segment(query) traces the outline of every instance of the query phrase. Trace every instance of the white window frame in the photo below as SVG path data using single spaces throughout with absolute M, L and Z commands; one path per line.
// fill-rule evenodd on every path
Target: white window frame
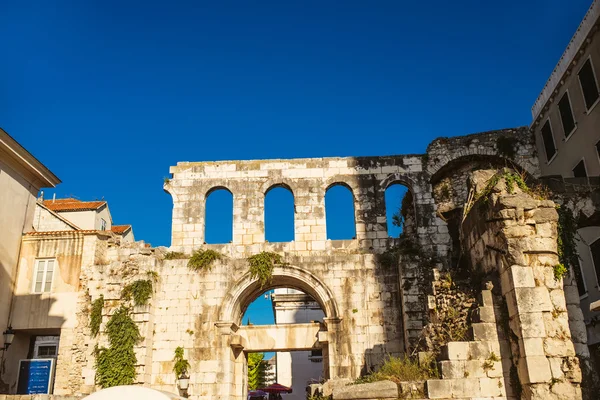
M 58 267 L 57 258 L 39 258 L 35 260 L 35 264 L 32 282 L 32 288 L 31 292 L 35 294 L 49 293 L 52 292 L 53 285 L 54 281 L 54 273 Z M 39 267 L 42 262 L 44 263 L 44 270 L 42 280 L 42 286 L 41 291 L 36 291 L 36 287 L 37 277 Z M 50 288 L 48 292 L 44 290 L 46 285 L 47 279 L 47 272 L 48 261 L 54 261 L 54 266 L 50 278 Z
M 588 249 L 590 259 L 595 279 L 596 286 L 597 290 L 599 290 L 600 292 L 600 282 L 598 278 L 598 274 L 596 272 L 596 266 L 594 260 L 593 254 L 591 249 L 591 245 L 597 241 L 600 240 L 600 237 L 598 237 L 593 240 L 591 240 L 588 245 L 588 243 L 586 243 L 586 245 Z
M 559 99 L 557 103 L 556 103 L 560 121 L 564 134 L 565 135 L 563 141 L 567 142 L 569 139 L 577 129 L 577 120 L 575 119 L 575 115 L 573 110 L 573 106 L 570 98 L 570 94 L 568 88 L 563 94 L 563 96 Z M 564 96 L 567 96 L 572 117 L 574 124 L 574 126 L 570 133 L 566 133 L 560 109 L 560 102 Z
M 558 148 L 557 148 L 554 136 L 554 131 L 550 117 L 548 117 L 544 122 L 544 123 L 540 125 L 540 135 L 542 140 L 544 153 L 545 153 L 547 161 L 546 162 L 548 166 L 554 159 L 555 159 L 558 154 Z M 551 131 L 551 135 L 553 144 L 555 151 L 554 155 L 549 159 L 548 158 L 548 154 L 547 156 L 545 142 L 542 130 L 546 123 L 547 122 L 548 123 Z
M 107 221 L 104 219 L 102 217 L 100 222 L 101 224 L 100 230 L 105 231 L 107 226 Z
M 578 69 L 577 76 L 582 96 L 583 103 L 585 108 L 585 113 L 588 114 L 593 110 L 600 101 L 600 89 L 598 86 L 598 82 L 592 58 L 590 54 L 582 63 L 580 68 Z M 585 64 L 589 60 L 597 90 L 599 93 L 599 95 L 595 102 L 588 108 L 585 99 L 585 97 L 579 76 L 579 74 Z
M 580 274 L 584 288 L 585 292 L 585 293 L 579 296 L 580 300 L 587 298 L 589 295 L 589 291 L 587 285 L 583 268 L 581 258 L 580 260 L 578 256 L 578 266 Z M 573 277 L 575 280 L 575 286 L 577 286 L 575 274 L 575 271 L 573 271 Z M 590 250 L 590 254 L 591 252 L 591 248 L 589 248 Z M 592 262 L 593 264 L 593 260 L 592 258 Z M 572 267 L 575 268 L 575 266 Z
M 584 167 L 586 174 L 586 178 L 590 178 L 589 177 L 587 169 L 587 165 L 585 159 L 585 157 L 583 157 L 575 163 L 571 169 L 571 173 L 573 173 L 574 170 L 580 162 L 583 162 Z M 574 174 L 573 177 L 575 177 Z

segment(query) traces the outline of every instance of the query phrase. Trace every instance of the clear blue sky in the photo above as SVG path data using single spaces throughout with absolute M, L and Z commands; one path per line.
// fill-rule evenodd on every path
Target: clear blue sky
M 423 152 L 433 138 L 530 124 L 530 108 L 588 7 L 590 0 L 509 0 L 501 2 L 469 1 L 433 1 L 423 2 L 379 1 L 166 2 L 144 1 L 39 1 L 7 2 L 2 5 L 0 83 L 0 125 L 64 180 L 56 190 L 58 197 L 73 195 L 82 199 L 107 198 L 115 223 L 133 223 L 136 237 L 157 245 L 170 245 L 171 197 L 162 191 L 163 178 L 177 161 L 399 154 Z

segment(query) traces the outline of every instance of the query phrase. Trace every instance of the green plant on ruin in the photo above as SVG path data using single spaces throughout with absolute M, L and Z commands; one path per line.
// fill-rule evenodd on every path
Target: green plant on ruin
M 272 275 L 275 265 L 282 265 L 283 261 L 282 256 L 276 253 L 263 251 L 261 253 L 248 257 L 247 260 L 249 264 L 249 269 L 252 279 L 258 278 L 261 284 L 261 288 L 271 283 L 272 279 Z
M 190 364 L 187 359 L 184 358 L 184 348 L 180 346 L 175 349 L 173 361 L 174 361 L 174 365 L 173 370 L 175 374 L 177 379 L 181 377 L 187 376 L 189 368 L 190 368 Z
M 407 218 L 410 213 L 414 212 L 414 209 L 412 192 L 409 189 L 403 197 L 399 208 L 392 216 L 392 224 L 397 227 L 403 228 L 405 222 Z
M 514 138 L 505 136 L 499 136 L 496 141 L 496 145 L 498 152 L 498 154 L 506 158 L 510 159 L 514 159 L 516 155 L 516 148 L 518 144 L 518 140 Z
M 559 260 L 559 264 L 554 267 L 554 276 L 557 281 L 568 272 L 569 266 L 571 267 L 575 274 L 580 275 L 580 269 L 575 267 L 578 266 L 579 260 L 579 256 L 577 250 L 577 224 L 572 212 L 568 208 L 557 206 L 558 217 L 558 222 L 557 226 L 558 230 L 557 249 Z
M 482 366 L 485 372 L 486 371 L 494 370 L 494 363 L 502 360 L 492 351 L 488 357 L 484 362 Z
M 388 249 L 384 252 L 376 256 L 379 264 L 383 267 L 387 269 L 397 267 L 400 259 L 400 255 L 406 255 L 413 259 L 421 255 L 419 248 L 413 240 L 405 236 L 401 236 L 398 244 Z
M 165 252 L 164 259 L 166 260 L 181 259 L 185 259 L 189 257 L 185 254 L 186 253 L 180 252 L 171 251 L 166 253 Z
M 146 305 L 151 296 L 153 291 L 153 282 L 150 280 L 137 280 L 127 285 L 122 289 L 121 296 L 126 301 L 132 300 L 136 306 Z
M 137 360 L 134 351 L 134 346 L 141 341 L 141 337 L 138 327 L 129 315 L 129 311 L 124 305 L 116 310 L 107 323 L 105 331 L 108 337 L 109 348 L 100 348 L 96 346 L 94 353 L 96 360 L 96 382 L 100 387 L 104 388 L 121 385 L 128 385 L 134 383 L 136 375 L 135 367 Z
M 382 365 L 373 372 L 359 378 L 354 382 L 355 384 L 364 383 L 368 383 L 385 380 L 390 380 L 396 383 L 407 381 L 416 381 L 439 378 L 438 372 L 435 361 L 433 357 L 419 364 L 418 359 L 405 356 L 396 357 L 392 356 L 388 356 Z
M 99 333 L 102 320 L 102 313 L 104 305 L 104 298 L 101 294 L 96 300 L 92 302 L 90 317 L 90 321 L 89 325 L 92 337 L 96 337 Z
M 194 271 L 210 271 L 215 261 L 219 260 L 223 258 L 222 254 L 214 250 L 210 249 L 203 250 L 202 248 L 198 250 L 194 251 L 192 255 L 187 264 L 188 268 Z
M 155 283 L 157 283 L 159 279 L 159 275 L 157 271 L 147 271 L 147 274 L 151 281 Z
M 165 184 L 169 184 L 170 182 L 170 178 L 166 177 L 163 179 L 163 183 Z

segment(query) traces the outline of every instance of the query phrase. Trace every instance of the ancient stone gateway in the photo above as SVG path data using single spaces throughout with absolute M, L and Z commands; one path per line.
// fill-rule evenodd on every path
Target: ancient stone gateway
M 199 295 L 202 300 L 195 334 L 194 355 L 198 357 L 199 375 L 204 372 L 203 364 L 211 366 L 216 376 L 201 375 L 199 380 L 206 395 L 241 398 L 245 395 L 245 351 L 322 348 L 324 357 L 324 373 L 327 378 L 354 378 L 378 364 L 386 354 L 399 355 L 404 352 L 404 346 L 398 268 L 392 265 L 387 267 L 378 262 L 378 254 L 393 246 L 398 239 L 388 237 L 385 214 L 384 194 L 387 187 L 398 182 L 407 186 L 414 197 L 418 236 L 423 245 L 433 249 L 435 241 L 442 242 L 447 234 L 434 223 L 419 230 L 419 222 L 438 220 L 433 213 L 431 190 L 423 175 L 422 160 L 417 157 L 299 159 L 289 160 L 183 163 L 171 168 L 172 179 L 164 186 L 174 200 L 172 249 L 189 253 L 198 248 L 212 248 L 227 256 L 208 273 L 195 277 L 203 283 Z M 273 327 L 260 331 L 255 328 L 241 327 L 241 319 L 246 308 L 263 291 L 278 287 L 296 288 L 312 296 L 321 306 L 326 316 L 323 326 Z M 276 186 L 284 186 L 293 192 L 295 209 L 295 237 L 291 243 L 265 243 L 264 228 L 264 199 L 267 192 Z M 337 183 L 351 189 L 354 198 L 356 238 L 352 240 L 331 241 L 326 239 L 325 192 Z M 225 188 L 233 194 L 233 242 L 221 245 L 205 245 L 204 240 L 205 203 L 207 195 L 216 188 Z M 246 258 L 263 251 L 277 252 L 283 255 L 286 265 L 275 268 L 271 285 L 262 288 L 257 279 L 250 278 Z

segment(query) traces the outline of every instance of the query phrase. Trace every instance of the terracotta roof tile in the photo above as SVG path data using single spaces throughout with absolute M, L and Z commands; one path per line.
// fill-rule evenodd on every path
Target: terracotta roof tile
M 91 234 L 106 234 L 106 232 L 97 230 L 64 230 L 62 231 L 37 231 L 27 232 L 23 235 L 37 236 L 52 235 L 68 235 Z
M 96 210 L 106 204 L 106 201 L 82 201 L 77 199 L 71 198 L 61 199 L 47 200 L 43 201 L 43 205 L 49 209 L 56 212 L 65 211 L 81 211 Z
M 131 229 L 131 225 L 114 225 L 111 227 L 111 231 L 114 233 L 118 234 L 122 234 Z

